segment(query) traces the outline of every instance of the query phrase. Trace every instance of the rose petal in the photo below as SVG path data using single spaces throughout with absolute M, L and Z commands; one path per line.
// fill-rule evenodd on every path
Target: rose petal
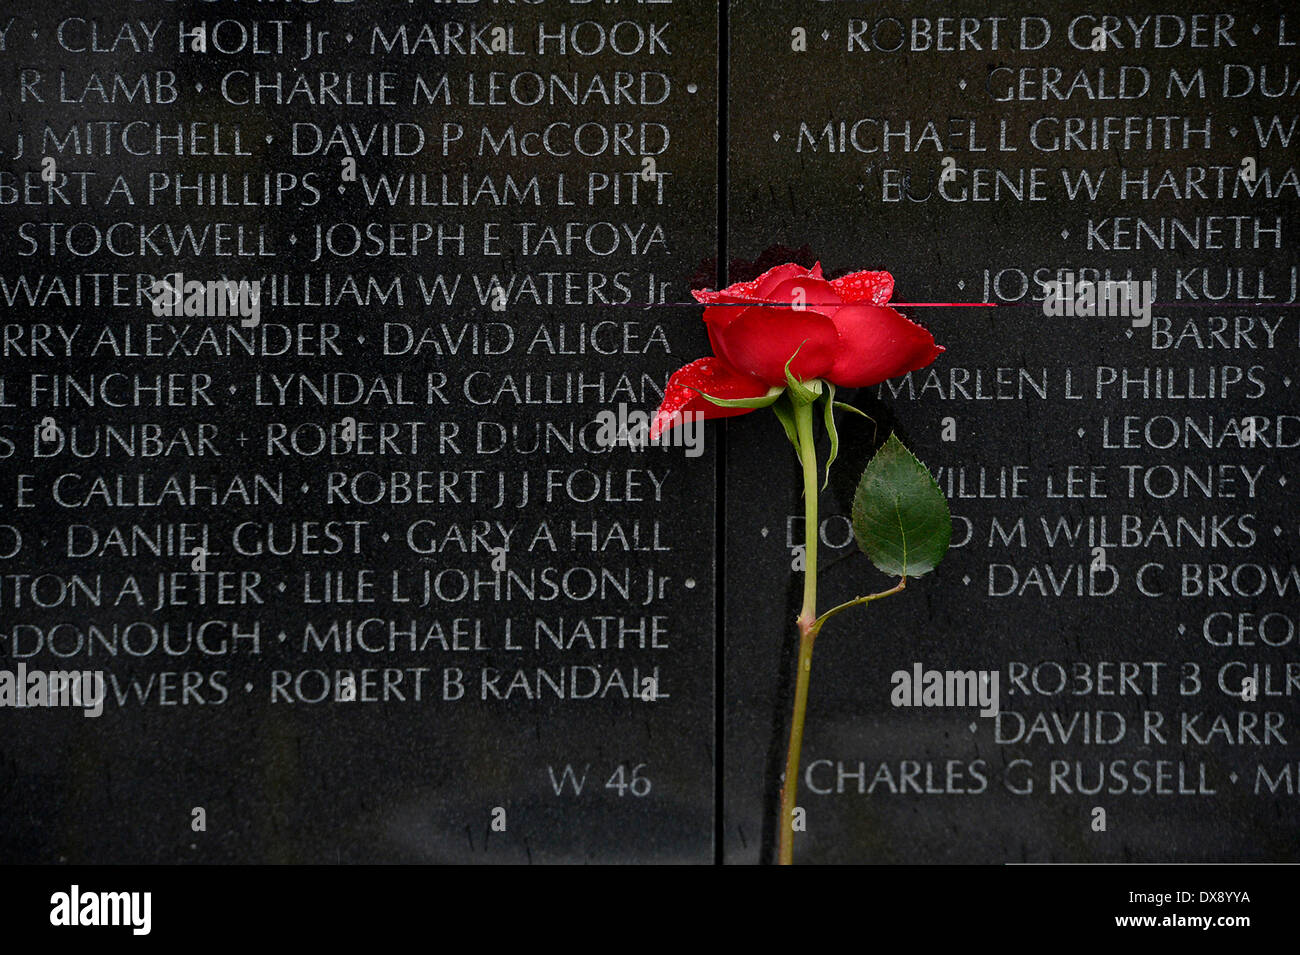
M 830 317 L 841 304 L 841 300 L 829 283 L 811 274 L 806 274 L 782 279 L 774 284 L 768 283 L 765 290 L 756 290 L 754 300 L 749 305 L 712 305 L 706 308 L 703 317 L 707 327 L 714 353 L 726 357 L 720 349 L 716 336 L 745 312 L 747 308 L 760 308 L 770 312 L 801 311 L 790 307 L 797 300 L 801 300 L 806 307 Z
M 802 300 L 806 308 L 813 309 L 831 317 L 844 301 L 829 282 L 811 275 L 786 279 L 770 287 L 763 297 L 763 301 L 782 304 L 789 307 L 798 300 L 797 293 L 802 292 Z
M 706 307 L 702 316 L 715 354 L 721 354 L 715 339 L 716 332 L 727 327 L 751 306 L 742 304 L 734 305 L 711 305 Z
M 650 440 L 655 440 L 662 433 L 681 423 L 685 413 L 701 412 L 705 419 L 720 418 L 744 414 L 755 409 L 719 407 L 701 396 L 700 391 L 715 398 L 732 399 L 763 397 L 768 394 L 769 387 L 757 379 L 737 371 L 718 358 L 710 356 L 696 360 L 675 372 L 668 380 L 663 399 L 651 425 Z
M 732 284 L 725 289 L 716 291 L 704 289 L 692 290 L 693 297 L 700 303 L 707 304 L 722 302 L 743 302 L 769 298 L 765 293 L 766 289 L 786 279 L 805 277 L 814 274 L 809 270 L 794 263 L 787 263 L 771 268 L 754 280 Z M 816 268 L 816 278 L 822 278 L 819 264 Z
M 844 303 L 882 305 L 889 303 L 894 287 L 894 279 L 888 271 L 858 271 L 833 280 L 829 283 Z
M 792 356 L 791 373 L 801 381 L 823 376 L 831 367 L 835 359 L 839 336 L 831 319 L 818 311 L 756 306 L 745 310 L 741 316 L 724 327 L 716 328 L 713 337 L 717 353 L 735 369 L 754 376 L 771 386 L 786 385 L 785 366 Z
M 866 387 L 930 364 L 945 349 L 936 345 L 930 332 L 908 319 L 893 308 L 869 305 L 847 305 L 838 309 L 832 319 L 840 337 L 840 345 L 827 378 L 836 385 L 847 387 Z
M 751 299 L 755 296 L 758 285 L 759 279 L 748 282 L 736 283 L 722 290 L 696 289 L 691 291 L 692 296 L 701 304 L 711 304 L 719 302 Z
M 816 266 L 816 272 L 793 263 L 788 263 L 769 270 L 762 275 L 757 281 L 756 296 L 765 301 L 780 301 L 774 294 L 776 288 L 784 283 L 794 280 L 813 278 L 821 281 L 820 267 Z

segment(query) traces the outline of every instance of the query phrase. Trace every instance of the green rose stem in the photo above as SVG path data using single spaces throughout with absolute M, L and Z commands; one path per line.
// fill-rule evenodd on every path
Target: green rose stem
M 779 865 L 793 865 L 793 814 L 796 804 L 799 770 L 814 641 L 823 624 L 841 611 L 897 593 L 905 588 L 907 577 L 902 577 L 894 587 L 882 592 L 853 599 L 837 606 L 818 617 L 816 613 L 816 588 L 818 537 L 818 471 L 813 430 L 812 403 L 792 395 L 796 438 L 803 474 L 803 491 L 805 511 L 805 562 L 803 604 L 798 618 L 799 642 L 795 695 L 780 810 Z
M 790 865 L 793 861 L 793 814 L 797 793 L 798 778 L 812 657 L 815 637 L 817 552 L 818 540 L 818 472 L 813 433 L 812 404 L 796 400 L 794 404 L 794 414 L 803 474 L 803 491 L 805 510 L 805 562 L 803 604 L 798 618 L 799 644 L 795 697 L 781 801 L 781 822 L 779 848 L 779 864 Z

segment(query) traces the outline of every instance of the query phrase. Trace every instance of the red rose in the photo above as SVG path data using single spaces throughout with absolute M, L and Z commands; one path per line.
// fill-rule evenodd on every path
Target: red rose
M 761 398 L 787 386 L 786 365 L 797 380 L 823 379 L 834 385 L 853 388 L 869 386 L 930 364 L 945 349 L 935 344 L 932 334 L 887 305 L 895 283 L 887 271 L 862 271 L 827 281 L 817 263 L 811 270 L 795 264 L 778 265 L 751 282 L 737 283 L 721 291 L 693 290 L 696 300 L 705 304 L 704 318 L 714 355 L 690 363 L 671 376 L 651 429 L 651 440 L 680 421 L 684 412 L 702 412 L 706 419 L 745 414 L 753 408 L 717 406 L 702 395 L 728 400 Z

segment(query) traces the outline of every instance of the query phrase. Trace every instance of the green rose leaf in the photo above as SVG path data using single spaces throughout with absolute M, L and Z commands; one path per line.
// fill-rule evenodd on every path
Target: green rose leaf
M 815 379 L 810 382 L 801 382 L 792 374 L 791 364 L 802 348 L 802 342 L 785 364 L 784 371 L 791 400 L 805 404 L 810 404 L 816 401 L 822 392 L 820 380 Z
M 783 394 L 771 407 L 781 424 L 788 438 L 794 449 L 797 458 L 801 457 L 801 451 L 793 407 L 787 394 Z
M 929 471 L 892 433 L 864 470 L 855 494 L 851 514 L 855 536 L 861 549 L 882 572 L 902 577 L 919 577 L 934 569 L 942 559 L 950 544 L 952 528 L 948 502 Z
M 827 395 L 823 410 L 824 416 L 824 422 L 830 441 L 830 448 L 825 467 L 825 476 L 822 487 L 823 491 L 828 484 L 831 467 L 838 456 L 839 442 L 838 432 L 834 418 L 835 392 L 835 385 L 827 382 Z
M 784 389 L 772 387 L 765 396 L 739 399 L 725 399 L 712 396 L 697 389 L 691 389 L 702 398 L 717 406 L 727 408 L 758 409 L 770 406 L 784 393 Z

